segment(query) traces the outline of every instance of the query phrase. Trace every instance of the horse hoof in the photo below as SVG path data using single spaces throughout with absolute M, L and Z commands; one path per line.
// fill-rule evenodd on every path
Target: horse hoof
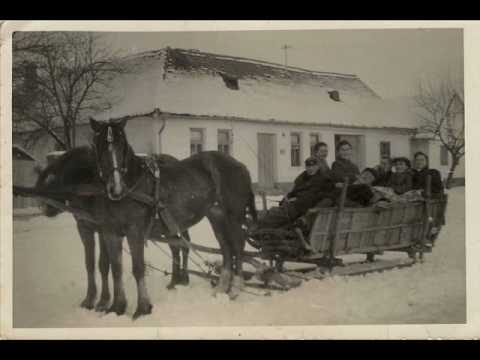
M 122 303 L 118 304 L 114 304 L 108 309 L 107 313 L 111 313 L 113 312 L 117 314 L 119 316 L 124 314 L 126 310 L 127 304 L 125 303 Z
M 152 312 L 153 307 L 150 303 L 146 303 L 148 304 L 139 305 L 133 316 L 133 320 L 135 320 L 142 316 L 151 314 Z
M 108 310 L 109 300 L 100 300 L 95 307 L 95 311 L 98 312 L 106 312 Z
M 175 290 L 175 286 L 176 284 L 172 282 L 168 284 L 166 288 L 168 289 L 166 290 Z
M 182 274 L 178 283 L 179 285 L 188 286 L 189 284 L 189 278 L 188 274 Z
M 244 287 L 244 281 L 242 277 L 238 276 L 234 276 L 232 281 L 232 285 L 230 290 L 228 294 L 231 300 L 235 300 L 240 294 L 242 290 Z
M 223 271 L 220 275 L 218 281 L 218 282 L 214 288 L 214 296 L 218 293 L 228 293 L 230 289 L 231 286 L 232 276 L 231 272 L 227 271 Z
M 83 300 L 80 306 L 83 308 L 90 310 L 92 310 L 94 307 L 94 299 L 92 298 L 87 298 Z

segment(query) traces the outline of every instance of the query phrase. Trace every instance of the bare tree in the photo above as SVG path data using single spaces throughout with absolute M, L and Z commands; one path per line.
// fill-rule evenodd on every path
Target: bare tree
M 465 152 L 464 127 L 465 127 L 464 112 L 463 87 L 455 85 L 451 79 L 447 79 L 435 85 L 433 82 L 419 82 L 415 100 L 421 111 L 418 115 L 422 122 L 422 124 L 419 130 L 424 133 L 431 135 L 432 139 L 439 140 L 441 144 L 445 147 L 451 156 L 451 162 L 449 172 L 446 181 L 446 188 L 450 187 L 454 172 Z
M 14 129 L 42 130 L 51 136 L 60 148 L 67 150 L 76 146 L 76 133 L 78 120 L 86 115 L 111 108 L 111 99 L 104 95 L 110 93 L 111 81 L 118 75 L 129 71 L 118 55 L 101 42 L 99 35 L 83 32 L 25 32 L 15 34 L 13 38 L 13 112 Z

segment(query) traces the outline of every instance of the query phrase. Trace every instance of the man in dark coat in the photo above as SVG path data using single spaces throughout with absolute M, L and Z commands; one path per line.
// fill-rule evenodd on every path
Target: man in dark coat
M 351 184 L 356 181 L 357 177 L 360 173 L 358 166 L 351 161 L 352 155 L 352 148 L 351 144 L 347 141 L 343 140 L 338 143 L 337 148 L 337 157 L 332 166 L 332 176 L 337 188 L 341 188 L 346 177 L 348 178 L 349 184 Z
M 372 185 L 375 186 L 380 186 L 387 187 L 390 185 L 390 181 L 393 173 L 392 170 L 392 160 L 387 156 L 385 156 L 381 158 L 380 166 L 379 164 L 375 169 L 378 175 L 376 179 Z
M 317 158 L 311 157 L 305 161 L 306 170 L 295 179 L 293 188 L 280 203 L 280 206 L 271 208 L 266 216 L 258 221 L 258 228 L 278 228 L 293 222 L 293 221 L 301 216 L 309 209 L 315 206 L 321 200 L 332 196 L 334 185 L 330 177 L 324 175 L 320 169 L 320 165 Z

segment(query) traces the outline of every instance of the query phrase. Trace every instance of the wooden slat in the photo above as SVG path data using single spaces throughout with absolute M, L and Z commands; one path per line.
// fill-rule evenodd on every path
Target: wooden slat
M 411 259 L 399 259 L 397 260 L 378 260 L 374 262 L 368 263 L 359 263 L 349 264 L 344 267 L 336 267 L 331 271 L 324 270 L 324 275 L 335 276 L 346 276 L 363 275 L 369 273 L 376 272 L 380 272 L 391 269 L 411 266 L 416 262 Z
M 424 224 L 423 220 L 422 222 L 419 222 L 407 224 L 403 224 L 387 226 L 378 227 L 374 227 L 362 229 L 352 230 L 349 229 L 345 230 L 341 230 L 340 229 L 339 234 L 353 233 L 357 233 L 373 231 L 390 230 L 394 230 L 398 228 L 409 227 L 415 226 L 418 225 L 422 225 Z
M 345 206 L 348 184 L 348 177 L 345 177 L 343 186 L 336 215 L 336 220 L 334 234 L 332 234 L 330 242 L 329 255 L 330 261 L 333 268 L 333 265 L 337 248 L 337 243 L 339 240 L 339 233 L 343 211 Z

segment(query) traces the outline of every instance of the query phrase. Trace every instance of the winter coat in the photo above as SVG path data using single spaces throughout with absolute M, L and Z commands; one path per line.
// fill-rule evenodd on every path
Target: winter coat
M 324 175 L 320 169 L 316 174 L 310 175 L 305 171 L 300 174 L 295 180 L 293 189 L 285 196 L 289 199 L 296 198 L 293 202 L 297 211 L 301 213 L 305 212 L 316 204 L 322 199 L 326 197 L 331 197 L 334 189 L 334 184 L 330 177 Z
M 349 184 L 353 184 L 357 179 L 357 177 L 360 173 L 358 166 L 352 162 L 348 160 L 340 158 L 336 158 L 338 159 L 332 164 L 332 173 L 333 181 L 336 183 L 340 182 L 344 182 L 346 176 L 347 178 L 348 176 Z
M 412 184 L 412 174 L 409 170 L 401 173 L 392 173 L 389 184 L 387 186 L 391 187 L 394 191 L 396 194 L 400 195 L 408 191 L 412 190 L 413 185 Z
M 412 181 L 413 189 L 419 189 L 425 191 L 427 182 L 427 175 L 431 175 L 431 195 L 435 197 L 443 194 L 443 185 L 442 181 L 441 176 L 438 170 L 425 168 L 420 171 L 414 170 L 413 171 Z
M 373 183 L 372 186 L 377 186 L 388 187 L 390 183 L 391 177 L 393 173 L 391 170 L 387 171 L 386 171 L 381 167 L 376 167 L 375 170 L 377 171 L 378 175 L 376 179 Z

